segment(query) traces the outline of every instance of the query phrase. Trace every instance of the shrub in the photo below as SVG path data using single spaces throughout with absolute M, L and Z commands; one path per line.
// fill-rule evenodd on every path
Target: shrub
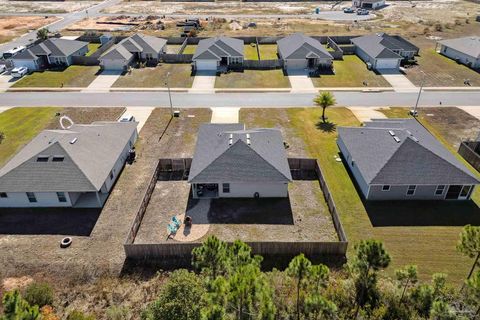
M 36 283 L 34 282 L 27 286 L 26 290 L 25 288 L 24 299 L 32 306 L 36 305 L 40 308 L 46 305 L 52 305 L 54 300 L 53 290 L 48 284 L 44 283 Z
M 74 311 L 70 312 L 66 320 L 95 320 L 95 318 L 93 315 L 87 314 L 84 313 L 78 310 L 72 310 Z
M 443 28 L 442 24 L 438 23 L 436 24 L 435 25 L 435 30 L 438 32 L 442 32 L 443 30 Z
M 107 319 L 112 320 L 126 320 L 130 319 L 130 311 L 127 307 L 113 306 L 112 306 L 107 309 L 106 314 Z

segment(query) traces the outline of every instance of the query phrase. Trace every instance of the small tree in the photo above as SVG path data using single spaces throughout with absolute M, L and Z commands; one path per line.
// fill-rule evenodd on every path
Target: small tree
M 400 300 L 401 304 L 403 302 L 404 296 L 406 292 L 409 287 L 416 284 L 418 280 L 417 271 L 417 267 L 414 265 L 409 265 L 401 269 L 396 270 L 395 272 L 397 280 L 399 283 L 399 287 L 402 288 L 402 292 Z
M 318 106 L 322 107 L 322 121 L 326 123 L 325 112 L 326 108 L 327 108 L 336 104 L 336 102 L 335 98 L 331 92 L 326 91 L 321 93 L 314 98 L 314 103 Z
M 66 319 L 67 320 L 95 320 L 95 318 L 93 315 L 84 313 L 78 310 L 74 310 L 70 312 Z
M 318 294 L 314 294 L 309 296 L 305 299 L 305 308 L 307 319 L 335 319 L 336 317 L 335 315 L 337 311 L 337 306 L 332 302 L 322 296 Z
M 52 288 L 48 284 L 44 283 L 36 283 L 34 282 L 27 286 L 25 290 L 24 297 L 27 302 L 31 305 L 36 305 L 40 308 L 46 305 L 53 305 L 54 297 L 53 298 L 54 293 Z
M 45 40 L 49 38 L 48 37 L 49 32 L 48 28 L 42 28 L 37 31 L 37 39 L 41 40 Z
M 480 271 L 477 271 L 471 278 L 466 281 L 466 291 L 467 297 L 470 303 L 472 303 L 476 309 L 475 316 L 474 318 L 478 317 L 479 314 L 480 316 Z
M 431 314 L 431 318 L 437 320 L 453 320 L 457 319 L 455 313 L 452 308 L 448 305 L 448 303 L 444 301 L 439 300 L 433 302 L 432 307 L 430 314 Z
M 41 315 L 38 306 L 30 306 L 26 300 L 22 298 L 18 290 L 14 290 L 16 291 L 7 292 L 4 294 L 2 302 L 3 302 L 3 306 L 4 316 L 0 317 L 1 320 L 36 320 L 41 318 Z
M 297 283 L 296 284 L 296 307 L 297 319 L 300 319 L 301 293 L 302 288 L 307 284 L 305 280 L 308 278 L 311 271 L 311 264 L 310 260 L 305 257 L 303 253 L 293 258 L 288 267 L 286 271 L 288 275 L 295 278 Z
M 201 246 L 197 247 L 192 250 L 192 265 L 198 270 L 206 272 L 210 276 L 214 279 L 219 275 L 226 273 L 228 268 L 228 248 L 226 243 L 220 240 L 214 236 L 210 236 L 203 242 Z
M 471 276 L 475 268 L 479 261 L 480 257 L 480 227 L 468 225 L 464 227 L 464 228 L 460 236 L 460 240 L 457 246 L 458 250 L 469 257 L 474 259 L 474 262 L 467 277 L 467 281 Z

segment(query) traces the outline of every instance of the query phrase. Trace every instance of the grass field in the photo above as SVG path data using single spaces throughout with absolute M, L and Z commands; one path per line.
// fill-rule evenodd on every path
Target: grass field
M 190 64 L 161 64 L 154 68 L 133 69 L 131 73 L 123 75 L 114 83 L 113 87 L 166 87 L 166 77 L 168 72 L 170 72 L 170 76 L 169 83 L 171 88 L 191 88 L 194 78 L 191 74 L 191 68 Z
M 0 114 L 0 132 L 4 132 L 5 138 L 0 145 L 0 167 L 4 165 L 11 157 L 42 130 L 48 126 L 55 117 L 55 113 L 60 111 L 61 108 L 46 107 L 44 108 L 12 108 Z
M 290 88 L 289 78 L 284 75 L 282 70 L 244 70 L 244 72 L 231 72 L 226 74 L 222 74 L 216 78 L 215 87 L 218 88 Z
M 261 44 L 258 48 L 260 55 L 260 59 L 262 60 L 266 60 L 277 59 L 277 46 L 273 44 Z M 257 48 L 258 47 L 249 45 L 245 45 L 244 50 L 245 60 L 258 60 Z
M 96 52 L 101 45 L 100 43 L 89 43 L 88 46 L 88 50 L 89 50 L 86 55 L 87 56 L 89 56 Z
M 182 53 L 183 54 L 194 54 L 197 46 L 195 45 L 187 45 Z
M 258 57 L 257 48 L 255 44 L 255 46 L 249 45 L 251 44 L 247 44 L 245 45 L 244 46 L 244 59 L 247 60 L 259 60 Z
M 334 63 L 335 74 L 324 74 L 317 77 L 311 77 L 312 81 L 315 87 L 362 87 L 364 86 L 363 82 L 366 81 L 368 87 L 390 87 L 390 84 L 380 75 L 368 70 L 364 62 L 355 55 L 345 55 L 342 60 L 334 60 L 333 65 Z
M 59 70 L 38 71 L 24 77 L 15 83 L 12 87 L 58 87 L 56 88 L 65 87 L 86 87 L 95 79 L 96 75 L 99 70 L 99 66 L 71 66 L 65 69 Z

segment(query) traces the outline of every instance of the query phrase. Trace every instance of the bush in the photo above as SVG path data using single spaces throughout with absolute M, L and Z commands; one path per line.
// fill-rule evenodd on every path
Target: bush
M 70 312 L 66 320 L 95 320 L 95 317 L 92 315 L 83 313 L 83 312 L 76 310 L 72 310 L 74 311 Z
M 130 312 L 128 308 L 126 307 L 114 306 L 112 306 L 107 309 L 106 313 L 107 319 L 112 320 L 126 320 L 130 319 Z
M 54 293 L 52 288 L 48 284 L 44 283 L 36 283 L 34 282 L 27 286 L 26 290 L 25 288 L 24 299 L 32 306 L 36 305 L 40 308 L 46 305 L 53 305 L 54 297 Z
M 435 30 L 438 32 L 442 32 L 443 30 L 443 28 L 442 24 L 438 23 L 436 24 L 435 25 Z

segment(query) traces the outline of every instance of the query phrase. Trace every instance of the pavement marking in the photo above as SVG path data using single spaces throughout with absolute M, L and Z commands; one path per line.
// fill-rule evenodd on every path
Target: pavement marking
M 125 112 L 121 115 L 132 115 L 135 117 L 135 121 L 139 122 L 138 123 L 137 130 L 139 133 L 143 127 L 145 123 L 148 119 L 150 115 L 155 108 L 153 107 L 127 107 Z
M 198 93 L 214 93 L 215 91 L 214 86 L 215 88 L 216 72 L 217 71 L 197 71 L 193 82 L 192 87 L 189 91 L 189 92 Z
M 102 72 L 90 83 L 90 85 L 86 88 L 81 92 L 109 92 L 110 87 L 112 86 L 122 73 L 122 71 L 112 71 L 106 70 Z
M 213 107 L 211 108 L 212 112 L 211 123 L 239 123 L 239 112 L 240 108 L 238 107 Z
M 291 70 L 287 71 L 291 87 L 291 92 L 295 92 L 312 93 L 317 92 L 306 70 Z
M 381 70 L 380 73 L 384 78 L 393 88 L 395 92 L 418 92 L 419 89 L 403 74 L 399 71 L 397 70 Z
M 379 111 L 377 110 L 384 109 L 390 109 L 388 108 L 381 108 L 377 109 L 369 107 L 349 107 L 348 109 L 352 111 L 352 112 L 359 121 L 363 123 L 370 121 L 373 119 L 386 119 L 387 117 L 386 115 Z
M 480 120 L 480 109 L 479 107 L 471 106 L 459 106 L 458 108 L 468 113 L 474 117 L 475 117 Z

